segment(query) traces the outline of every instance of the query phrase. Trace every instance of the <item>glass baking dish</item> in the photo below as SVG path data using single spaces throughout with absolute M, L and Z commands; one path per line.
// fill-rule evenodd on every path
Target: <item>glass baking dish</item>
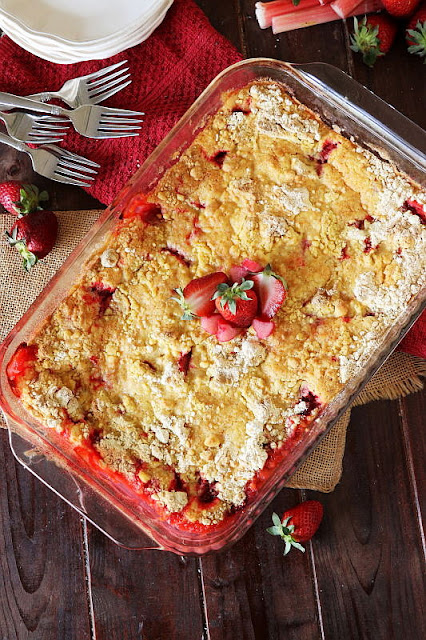
M 100 246 L 133 196 L 139 192 L 148 192 L 221 105 L 222 93 L 242 87 L 254 79 L 268 78 L 281 82 L 299 100 L 321 116 L 327 124 L 340 127 L 343 133 L 392 162 L 422 186 L 426 185 L 426 155 L 420 150 L 426 148 L 426 133 L 421 129 L 338 69 L 322 63 L 294 65 L 279 61 L 259 58 L 240 62 L 223 71 L 208 87 L 117 196 L 25 315 L 13 329 L 0 347 L 0 404 L 8 425 L 12 451 L 23 465 L 118 544 L 135 549 L 160 549 L 182 554 L 202 554 L 221 549 L 235 542 L 244 534 L 351 402 L 389 355 L 426 306 L 426 288 L 417 294 L 384 337 L 381 345 L 372 353 L 359 375 L 350 380 L 339 394 L 313 422 L 310 429 L 266 479 L 254 500 L 225 520 L 224 525 L 207 533 L 184 531 L 166 522 L 126 486 L 115 483 L 107 476 L 95 471 L 73 451 L 72 446 L 54 431 L 45 429 L 26 412 L 12 392 L 6 378 L 6 366 L 19 344 L 27 341 L 67 294 L 93 252 Z

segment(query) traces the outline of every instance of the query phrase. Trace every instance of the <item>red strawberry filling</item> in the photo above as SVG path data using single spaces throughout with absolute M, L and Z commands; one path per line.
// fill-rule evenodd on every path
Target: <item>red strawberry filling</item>
M 319 177 L 322 175 L 323 165 L 327 163 L 331 153 L 336 147 L 337 149 L 338 144 L 329 140 L 326 140 L 323 145 L 318 158 L 316 158 L 316 171 Z
M 133 198 L 123 213 L 122 218 L 129 219 L 138 217 L 139 218 L 148 224 L 157 224 L 163 221 L 163 214 L 160 205 L 153 203 L 147 202 L 144 194 L 139 194 Z
M 37 358 L 37 346 L 35 345 L 28 346 L 26 343 L 22 343 L 17 349 L 6 367 L 6 374 L 10 385 L 14 394 L 18 397 L 21 395 L 20 383 L 22 379 L 32 372 L 34 368 L 34 364 Z
M 84 296 L 85 301 L 89 303 L 99 303 L 99 311 L 100 315 L 103 315 L 110 304 L 113 295 L 116 289 L 101 282 L 95 282 L 89 290 L 89 293 Z
M 211 484 L 210 482 L 205 479 L 200 477 L 197 483 L 197 496 L 199 501 L 204 504 L 208 504 L 214 501 L 217 497 L 218 493 L 215 487 L 215 483 Z
M 343 260 L 350 259 L 350 254 L 349 256 L 347 245 L 345 245 L 342 249 L 341 254 L 339 258 L 339 260 Z
M 228 153 L 228 151 L 223 150 L 216 152 L 214 155 L 209 157 L 208 159 L 219 167 L 221 168 L 222 167 L 226 157 Z
M 191 263 L 191 261 L 182 253 L 177 249 L 172 247 L 163 247 L 160 252 L 163 252 L 168 253 L 173 256 L 180 262 L 185 266 L 189 267 Z
M 402 210 L 403 212 L 408 211 L 415 215 L 419 216 L 423 224 L 426 224 L 426 212 L 423 205 L 414 200 L 406 200 L 403 205 Z
M 192 239 L 196 236 L 203 232 L 199 225 L 199 215 L 197 214 L 193 217 L 192 226 L 192 230 L 187 234 L 185 239 L 188 244 L 190 244 Z
M 190 351 L 185 353 L 181 353 L 181 354 L 178 360 L 178 367 L 179 371 L 186 375 L 188 372 L 192 355 L 192 348 Z

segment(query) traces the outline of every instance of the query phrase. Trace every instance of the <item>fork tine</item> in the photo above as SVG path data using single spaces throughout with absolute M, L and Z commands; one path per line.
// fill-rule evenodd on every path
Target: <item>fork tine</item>
M 133 111 L 124 109 L 104 107 L 102 113 L 102 117 L 105 116 L 107 117 L 112 116 L 141 116 L 145 115 L 145 112 Z
M 81 180 L 74 179 L 54 172 L 52 176 L 50 176 L 51 179 L 55 181 L 67 184 L 69 184 L 77 186 L 88 187 L 92 186 L 92 184 L 85 182 Z
M 131 84 L 132 80 L 127 80 L 129 81 L 125 82 L 121 85 L 115 87 L 103 93 L 97 94 L 95 98 L 97 102 L 102 102 L 116 93 L 117 93 L 123 89 L 130 84 Z
M 40 123 L 61 123 L 65 124 L 69 123 L 69 119 L 63 116 L 57 116 L 59 117 L 48 115 L 44 115 L 40 114 L 35 118 L 35 122 Z
M 108 139 L 124 137 L 134 137 L 139 135 L 139 133 L 126 133 L 104 132 L 98 132 L 96 136 L 96 139 Z
M 100 119 L 100 123 L 103 124 L 118 124 L 116 125 L 122 124 L 126 125 L 128 124 L 132 125 L 133 124 L 139 124 L 143 122 L 143 119 L 139 118 L 138 119 L 132 118 L 128 118 L 122 117 L 118 118 L 116 117 L 102 116 Z
M 40 122 L 36 121 L 33 128 L 35 130 L 40 130 L 54 131 L 67 130 L 70 126 L 65 124 L 60 126 L 52 125 L 42 122 Z
M 100 124 L 98 127 L 98 131 L 111 132 L 127 132 L 140 130 L 142 128 L 139 126 L 134 126 L 116 125 Z
M 82 180 L 87 180 L 91 181 L 95 179 L 95 177 L 91 175 L 86 175 L 81 172 L 77 171 L 73 171 L 67 167 L 63 167 L 60 162 L 59 162 L 55 170 L 55 173 L 61 174 L 67 177 L 70 177 Z
M 89 93 L 91 97 L 97 97 L 101 93 L 110 89 L 120 84 L 120 82 L 123 82 L 129 78 L 131 74 L 129 73 L 108 82 L 101 86 L 97 87 L 94 89 L 89 88 Z
M 65 157 L 66 158 L 61 158 L 60 162 L 60 166 L 66 167 L 72 169 L 78 169 L 86 173 L 88 173 L 97 174 L 97 170 L 90 167 L 85 166 L 80 163 L 75 163 L 77 162 L 70 161 Z
M 88 87 L 89 93 L 93 90 L 100 89 L 106 84 L 111 81 L 115 80 L 119 80 L 122 75 L 129 71 L 128 67 L 117 70 L 115 73 L 105 76 L 104 76 L 89 84 Z M 131 75 L 128 72 L 127 76 Z
M 109 66 L 87 75 L 83 77 L 85 77 L 87 81 L 91 81 L 93 79 L 98 78 L 110 73 L 112 71 L 113 71 L 124 64 L 127 64 L 128 60 L 127 59 Z
M 34 137 L 32 133 L 28 134 L 28 141 L 32 144 L 49 144 L 63 141 L 63 138 L 39 137 Z

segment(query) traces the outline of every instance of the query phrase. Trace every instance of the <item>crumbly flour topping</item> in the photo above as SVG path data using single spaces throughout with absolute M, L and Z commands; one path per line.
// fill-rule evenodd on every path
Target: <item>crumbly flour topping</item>
M 247 486 L 274 451 L 300 430 L 308 429 L 321 407 L 332 401 L 347 381 L 357 374 L 411 299 L 426 286 L 426 226 L 414 207 L 426 206 L 426 192 L 388 163 L 326 126 L 317 116 L 293 99 L 277 82 L 259 81 L 225 95 L 223 105 L 172 167 L 167 170 L 147 199 L 161 209 L 163 220 L 148 226 L 139 218 L 125 218 L 88 263 L 79 282 L 32 339 L 38 350 L 34 374 L 23 383 L 21 402 L 44 426 L 68 433 L 71 442 L 93 447 L 107 466 L 134 482 L 163 510 L 208 525 L 220 522 L 230 510 L 245 504 Z M 276 327 L 269 339 L 259 340 L 252 329 L 225 344 L 203 331 L 198 321 L 182 322 L 180 309 L 171 298 L 173 289 L 213 271 L 227 271 L 247 258 L 268 264 L 288 282 L 288 298 L 274 319 Z M 179 363 L 184 355 L 190 362 L 186 371 Z

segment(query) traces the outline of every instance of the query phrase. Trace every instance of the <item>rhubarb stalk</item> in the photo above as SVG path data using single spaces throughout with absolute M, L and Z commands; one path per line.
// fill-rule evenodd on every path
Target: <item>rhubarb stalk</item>
M 274 34 L 285 32 L 297 29 L 338 20 L 340 17 L 333 8 L 332 3 L 324 6 L 320 6 L 297 10 L 290 14 L 278 16 L 272 19 L 272 30 Z M 373 12 L 378 10 L 383 7 L 381 0 L 364 0 L 352 10 L 347 17 Z
M 319 6 L 319 2 L 323 2 L 325 0 L 301 0 L 297 5 L 293 4 L 292 0 L 274 0 L 271 2 L 257 2 L 255 6 L 255 12 L 260 28 L 264 29 L 272 26 L 272 19 L 292 12 L 311 7 L 315 7 Z M 329 2 L 332 0 L 327 0 L 325 1 Z
M 383 5 L 381 1 L 377 0 L 374 7 L 372 2 L 368 2 L 367 5 L 365 0 L 359 1 L 361 0 L 334 0 L 330 5 L 340 18 L 344 19 L 344 18 L 355 15 L 358 15 L 362 13 L 370 13 L 382 9 Z M 356 9 L 356 14 L 353 13 Z

